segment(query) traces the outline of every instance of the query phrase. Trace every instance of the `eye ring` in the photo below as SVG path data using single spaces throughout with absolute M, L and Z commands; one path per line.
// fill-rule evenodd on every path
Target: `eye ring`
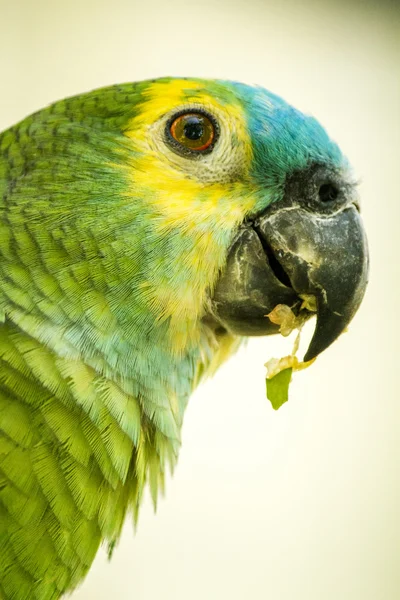
M 168 120 L 165 129 L 165 137 L 168 144 L 177 152 L 182 155 L 194 158 L 198 158 L 212 151 L 219 137 L 220 130 L 217 122 L 213 115 L 202 109 L 194 108 L 192 109 L 184 109 L 171 116 Z

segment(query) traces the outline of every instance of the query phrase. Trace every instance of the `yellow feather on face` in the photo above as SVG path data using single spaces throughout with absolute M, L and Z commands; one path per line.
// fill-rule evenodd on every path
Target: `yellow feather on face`
M 127 166 L 131 187 L 129 194 L 146 198 L 156 216 L 154 228 L 161 237 L 179 231 L 193 239 L 192 251 L 182 255 L 181 263 L 187 270 L 187 289 L 180 286 L 179 293 L 169 285 L 156 287 L 149 301 L 158 311 L 160 321 L 170 317 L 174 348 L 178 353 L 187 345 L 189 338 L 193 343 L 198 332 L 188 325 L 196 315 L 200 315 L 207 290 L 204 284 L 205 260 L 208 281 L 212 282 L 223 263 L 226 251 L 226 239 L 254 208 L 257 200 L 256 194 L 246 177 L 252 157 L 252 151 L 243 108 L 232 94 L 229 104 L 206 92 L 203 81 L 172 80 L 167 82 L 153 82 L 145 91 L 146 100 L 139 113 L 129 123 L 124 134 L 132 141 L 135 153 L 132 164 Z M 202 157 L 202 161 L 190 160 L 177 154 L 166 145 L 163 138 L 166 124 L 170 115 L 182 109 L 196 110 L 200 108 L 209 109 L 217 117 L 221 131 L 221 144 L 208 156 Z

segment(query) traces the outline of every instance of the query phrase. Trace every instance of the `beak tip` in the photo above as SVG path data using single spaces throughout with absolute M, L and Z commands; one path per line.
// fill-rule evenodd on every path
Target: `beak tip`
M 320 337 L 316 335 L 318 324 L 312 338 L 309 346 L 303 357 L 303 361 L 306 362 L 310 361 L 317 357 L 320 353 L 324 351 L 329 344 L 323 343 Z
M 352 314 L 340 315 L 333 312 L 322 302 L 319 303 L 319 311 L 317 315 L 317 321 L 314 333 L 303 360 L 307 362 L 315 358 L 329 347 L 340 335 L 345 329 L 351 319 Z
M 307 351 L 304 355 L 303 360 L 304 362 L 308 362 L 312 360 L 318 356 L 322 351 L 314 348 L 310 345 L 310 346 Z

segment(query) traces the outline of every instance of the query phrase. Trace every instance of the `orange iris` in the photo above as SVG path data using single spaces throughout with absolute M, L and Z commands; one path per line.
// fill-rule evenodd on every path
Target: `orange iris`
M 180 114 L 172 123 L 170 127 L 170 132 L 173 138 L 183 146 L 188 149 L 193 151 L 200 152 L 208 149 L 214 140 L 215 132 L 214 126 L 210 119 L 202 113 L 193 113 Z

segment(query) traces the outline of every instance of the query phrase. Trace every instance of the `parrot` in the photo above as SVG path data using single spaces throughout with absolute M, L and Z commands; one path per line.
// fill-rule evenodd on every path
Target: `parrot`
M 144 490 L 148 487 L 155 505 L 164 488 L 165 475 L 176 466 L 185 407 L 196 385 L 213 374 L 249 337 L 277 334 L 280 327 L 265 316 L 281 303 L 306 319 L 316 314 L 316 326 L 304 359 L 308 361 L 320 354 L 344 331 L 360 306 L 368 280 L 368 250 L 355 178 L 348 160 L 320 123 L 262 87 L 223 80 L 167 77 L 108 86 L 55 102 L 0 133 L 0 600 L 56 600 L 83 581 L 102 543 L 112 552 L 128 514 L 136 524 Z M 315 311 L 304 299 L 314 297 Z

